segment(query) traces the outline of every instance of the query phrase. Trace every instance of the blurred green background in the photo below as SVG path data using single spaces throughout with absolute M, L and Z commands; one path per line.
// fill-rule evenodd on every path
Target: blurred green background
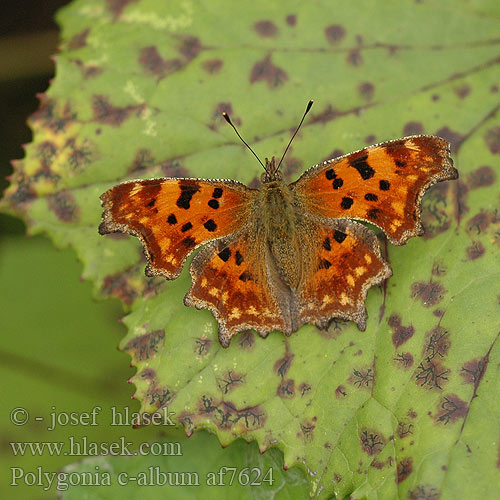
M 9 487 L 12 466 L 34 471 L 39 465 L 50 471 L 56 471 L 64 465 L 75 461 L 75 457 L 61 456 L 13 456 L 10 441 L 63 441 L 70 435 L 87 435 L 91 440 L 110 441 L 122 435 L 138 441 L 152 438 L 149 429 L 116 428 L 113 433 L 109 426 L 62 428 L 49 432 L 47 419 L 38 423 L 32 419 L 36 416 L 47 417 L 53 406 L 58 411 L 78 412 L 89 411 L 96 405 L 103 407 L 102 422 L 107 421 L 109 409 L 113 404 L 122 410 L 125 403 L 135 412 L 140 406 L 130 399 L 135 388 L 126 381 L 136 371 L 129 367 L 128 356 L 115 349 L 126 329 L 118 322 L 123 312 L 119 301 L 93 301 L 91 283 L 80 281 L 81 266 L 72 250 L 57 250 L 45 236 L 26 237 L 24 222 L 0 213 L 0 328 L 2 343 L 0 350 L 2 383 L 1 464 L 0 498 L 19 498 L 26 499 L 55 498 L 55 491 L 44 493 L 42 487 Z M 37 93 L 45 91 L 54 70 L 50 56 L 57 51 L 58 31 L 53 19 L 54 11 L 69 2 L 60 0 L 22 0 L 3 4 L 0 23 L 0 191 L 8 185 L 6 178 L 12 171 L 10 160 L 23 157 L 22 144 L 31 141 L 31 134 L 25 120 L 38 106 Z M 32 418 L 25 426 L 14 426 L 10 421 L 10 412 L 17 407 L 26 407 Z

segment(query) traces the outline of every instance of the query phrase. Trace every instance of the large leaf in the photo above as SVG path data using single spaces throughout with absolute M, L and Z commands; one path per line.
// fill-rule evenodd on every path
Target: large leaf
M 36 135 L 24 161 L 18 162 L 4 205 L 26 217 L 32 232 L 47 232 L 60 245 L 72 245 L 86 265 L 84 273 L 103 293 L 120 296 L 132 311 L 125 321 L 130 331 L 121 344 L 139 370 L 134 379 L 143 410 L 151 411 L 167 403 L 189 434 L 198 428 L 212 428 L 224 445 L 239 437 L 257 441 L 261 451 L 275 445 L 283 450 L 285 466 L 303 465 L 311 480 L 311 493 L 317 497 L 388 498 L 472 498 L 480 491 L 483 498 L 493 498 L 500 485 L 498 431 L 498 366 L 500 231 L 498 157 L 500 153 L 498 5 L 495 1 L 422 3 L 389 2 L 253 2 L 251 11 L 245 4 L 221 1 L 173 2 L 79 0 L 59 14 L 64 45 L 57 59 L 57 76 L 31 123 Z M 303 128 L 285 162 L 284 175 L 291 181 L 311 164 L 370 143 L 415 133 L 436 133 L 451 141 L 460 181 L 442 183 L 425 196 L 423 215 L 427 235 L 398 248 L 387 245 L 387 255 L 395 274 L 382 288 L 370 291 L 367 301 L 369 320 L 364 334 L 351 324 L 335 321 L 325 334 L 309 324 L 287 339 L 277 332 L 263 340 L 250 333 L 235 338 L 227 351 L 217 343 L 216 324 L 209 312 L 185 308 L 181 301 L 190 284 L 187 270 L 174 282 L 143 277 L 144 260 L 137 240 L 129 237 L 98 237 L 96 230 L 100 218 L 99 193 L 123 179 L 164 175 L 230 178 L 255 184 L 260 168 L 219 117 L 226 109 L 261 156 L 281 153 L 308 97 L 317 99 L 311 118 Z

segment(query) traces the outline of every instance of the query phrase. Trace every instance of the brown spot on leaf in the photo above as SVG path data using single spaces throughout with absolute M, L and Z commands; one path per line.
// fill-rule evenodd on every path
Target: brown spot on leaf
M 161 164 L 161 170 L 164 177 L 178 177 L 180 178 L 185 177 L 189 177 L 189 173 L 186 168 L 184 168 L 180 159 L 175 159 L 173 160 L 169 160 Z
M 145 368 L 137 373 L 137 374 L 141 379 L 149 381 L 153 381 L 156 377 L 156 371 L 150 368 Z
M 228 370 L 227 372 L 217 379 L 217 383 L 219 388 L 225 396 L 227 394 L 236 388 L 244 383 L 244 375 L 236 372 L 233 370 Z
M 272 37 L 276 36 L 278 32 L 278 28 L 276 26 L 272 21 L 268 20 L 264 20 L 258 22 L 254 24 L 254 28 L 257 33 L 263 37 Z
M 108 9 L 113 15 L 114 20 L 115 20 L 120 17 L 121 14 L 127 5 L 138 2 L 138 0 L 106 0 L 107 7 Z
M 361 97 L 366 100 L 371 100 L 373 97 L 375 88 L 373 84 L 370 82 L 363 82 L 358 86 L 358 91 Z
M 288 80 L 288 76 L 286 72 L 271 62 L 271 56 L 267 55 L 264 59 L 255 63 L 251 71 L 250 82 L 253 83 L 263 81 L 267 82 L 269 88 L 273 89 L 282 86 Z
M 87 140 L 87 143 L 84 145 L 76 145 L 76 139 L 71 137 L 66 141 L 65 148 L 67 148 L 71 151 L 68 157 L 68 161 L 70 166 L 75 170 L 86 165 L 90 164 L 92 161 L 92 152 L 90 148 L 90 141 Z
M 478 358 L 467 362 L 464 364 L 459 374 L 463 377 L 465 383 L 473 385 L 475 389 L 477 388 L 486 368 L 487 360 L 484 358 Z
M 440 277 L 445 275 L 447 271 L 447 267 L 446 264 L 442 261 L 435 261 L 433 265 L 431 273 L 436 276 Z
M 284 356 L 274 363 L 274 370 L 279 376 L 284 377 L 288 371 L 294 358 L 294 354 L 290 353 L 288 343 L 286 345 L 286 352 Z
M 448 375 L 451 371 L 443 366 L 441 359 L 437 358 L 434 358 L 430 360 L 427 358 L 420 363 L 415 372 L 415 383 L 419 386 L 431 390 L 435 389 L 442 390 L 444 384 L 448 382 Z
M 255 344 L 255 338 L 253 333 L 248 331 L 248 332 L 243 333 L 240 337 L 238 343 L 241 348 L 249 350 L 252 350 Z
M 482 166 L 467 176 L 467 180 L 466 183 L 471 190 L 479 188 L 486 187 L 491 185 L 495 182 L 496 178 L 496 174 L 490 166 Z
M 359 66 L 361 65 L 363 61 L 362 56 L 360 50 L 356 49 L 354 49 L 349 52 L 346 58 L 346 62 L 350 65 L 355 66 Z
M 114 126 L 119 126 L 122 122 L 128 118 L 131 113 L 138 113 L 143 109 L 144 105 L 132 105 L 124 107 L 118 107 L 110 104 L 107 97 L 102 95 L 96 95 L 93 97 L 92 104 L 93 112 L 95 121 Z
M 197 356 L 198 357 L 200 358 L 205 356 L 209 353 L 213 343 L 212 342 L 211 340 L 204 336 L 203 337 L 199 337 L 195 339 L 193 349 Z
M 397 482 L 400 483 L 406 479 L 411 473 L 413 469 L 413 458 L 411 457 L 406 457 L 397 463 Z
M 98 76 L 103 70 L 99 67 L 94 65 L 86 65 L 79 59 L 72 59 L 71 61 L 76 64 L 82 75 L 83 79 L 86 79 Z
M 334 45 L 340 42 L 345 36 L 346 32 L 342 25 L 331 25 L 326 27 L 324 31 L 327 39 L 330 44 Z
M 417 298 L 421 300 L 422 304 L 426 307 L 430 307 L 440 302 L 446 292 L 445 288 L 439 283 L 431 280 L 428 282 L 414 282 L 411 286 L 411 298 Z
M 385 437 L 382 433 L 375 429 L 363 429 L 361 432 L 360 439 L 361 445 L 364 452 L 371 456 L 377 455 L 382 450 L 388 440 Z
M 149 361 L 162 352 L 164 344 L 164 330 L 155 330 L 157 331 L 152 331 L 133 339 L 128 342 L 122 350 L 128 354 L 137 361 Z
M 471 245 L 470 246 L 466 248 L 466 252 L 468 260 L 474 260 L 483 256 L 485 252 L 485 248 L 481 242 L 479 241 L 473 241 Z
M 335 391 L 335 395 L 337 399 L 342 399 L 346 397 L 347 395 L 346 389 L 343 385 L 339 385 L 336 389 Z
M 49 168 L 52 160 L 57 154 L 57 145 L 50 141 L 44 141 L 37 145 L 37 156 L 41 162 L 43 167 Z
M 460 99 L 464 99 L 469 95 L 471 91 L 471 87 L 467 84 L 466 85 L 465 83 L 458 86 L 453 89 L 455 93 Z
M 140 49 L 139 56 L 139 63 L 146 73 L 163 78 L 179 70 L 183 67 L 183 61 L 179 58 L 167 60 L 163 59 L 155 46 L 148 46 Z
M 425 228 L 424 239 L 430 239 L 445 231 L 451 226 L 452 200 L 453 195 L 449 189 L 449 183 L 442 183 L 430 188 L 423 200 L 422 221 Z
M 492 154 L 500 154 L 500 126 L 496 126 L 490 129 L 485 132 L 484 139 L 486 144 L 488 148 Z
M 430 485 L 417 485 L 416 487 L 409 491 L 409 500 L 439 500 L 440 495 L 438 490 L 434 487 Z
M 309 421 L 306 421 L 302 423 L 301 422 L 300 427 L 301 431 L 296 435 L 305 442 L 308 443 L 312 442 L 314 437 L 314 433 L 315 425 Z
M 344 154 L 342 150 L 338 149 L 334 149 L 330 154 L 325 157 L 323 161 L 327 161 L 334 158 L 341 156 Z
M 409 340 L 413 335 L 415 331 L 413 325 L 403 326 L 401 322 L 401 317 L 398 315 L 391 315 L 387 321 L 393 332 L 392 339 L 394 347 L 397 348 Z
M 394 360 L 398 365 L 403 367 L 405 369 L 409 368 L 413 366 L 414 360 L 413 356 L 411 353 L 407 352 L 402 352 L 404 353 L 399 353 L 395 356 Z
M 286 379 L 282 380 L 277 389 L 277 395 L 282 398 L 287 399 L 293 398 L 295 395 L 295 384 L 293 379 Z
M 370 388 L 373 384 L 374 375 L 373 368 L 360 368 L 359 369 L 355 368 L 352 373 L 348 380 L 351 384 L 358 388 Z
M 266 414 L 264 410 L 258 406 L 250 406 L 239 409 L 230 401 L 217 400 L 209 395 L 203 395 L 200 399 L 198 414 L 191 416 L 191 421 L 195 424 L 201 423 L 209 416 L 219 429 L 231 429 L 232 432 L 246 432 L 258 429 L 264 426 L 266 421 Z
M 413 434 L 414 425 L 410 422 L 411 423 L 400 422 L 398 425 L 397 433 L 399 438 L 402 439 L 409 436 Z
M 299 391 L 302 397 L 306 394 L 311 390 L 311 386 L 306 382 L 302 382 L 299 386 Z
M 423 126 L 421 122 L 409 121 L 411 122 L 406 123 L 403 129 L 403 135 L 406 136 L 417 135 L 422 134 L 424 130 Z
M 451 152 L 455 154 L 458 150 L 464 139 L 464 136 L 446 126 L 437 131 L 435 135 L 439 136 L 449 141 L 451 145 Z
M 155 159 L 151 151 L 144 148 L 140 148 L 137 152 L 133 162 L 131 166 L 128 171 L 130 173 L 136 173 L 141 172 L 154 165 L 155 163 Z
M 288 25 L 291 26 L 295 26 L 297 21 L 297 16 L 295 15 L 288 15 L 285 20 Z
M 188 36 L 183 38 L 180 44 L 179 51 L 186 60 L 188 62 L 195 58 L 199 54 L 203 47 L 202 48 L 201 42 L 199 38 L 194 36 Z
M 152 384 L 149 388 L 144 396 L 145 403 L 157 408 L 162 408 L 172 402 L 176 394 L 169 387 Z
M 80 208 L 76 204 L 72 193 L 68 191 L 64 191 L 48 197 L 48 206 L 56 215 L 59 220 L 66 223 L 74 223 L 78 221 L 80 216 Z
M 67 48 L 69 50 L 76 50 L 86 46 L 87 42 L 87 37 L 90 31 L 90 29 L 88 28 L 76 34 L 68 41 Z
M 437 413 L 435 417 L 437 422 L 443 423 L 446 425 L 449 423 L 453 423 L 459 419 L 464 418 L 467 414 L 468 410 L 468 406 L 466 402 L 462 401 L 458 396 L 454 394 L 447 395 L 449 396 L 444 396 L 438 404 L 438 409 Z
M 135 288 L 131 284 L 126 274 L 121 272 L 114 274 L 105 276 L 102 287 L 103 294 L 118 297 L 124 304 L 128 305 L 132 304 L 138 294 Z
M 217 73 L 221 70 L 223 65 L 223 61 L 220 59 L 209 59 L 211 60 L 204 61 L 202 65 L 202 68 L 207 72 L 211 74 Z
M 451 345 L 451 343 L 448 330 L 438 325 L 426 333 L 426 342 L 424 346 L 423 355 L 427 361 L 430 361 L 437 356 L 443 359 L 447 354 Z
M 341 112 L 334 108 L 331 104 L 327 104 L 324 110 L 315 115 L 311 118 L 311 122 L 314 123 L 318 122 L 324 124 L 328 123 L 328 122 L 341 116 Z

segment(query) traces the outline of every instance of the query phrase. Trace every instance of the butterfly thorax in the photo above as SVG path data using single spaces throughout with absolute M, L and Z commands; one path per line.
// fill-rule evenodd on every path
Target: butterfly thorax
M 301 244 L 297 224 L 300 220 L 295 201 L 295 196 L 291 189 L 281 180 L 275 180 L 263 184 L 260 194 L 260 202 L 261 226 L 263 230 L 263 236 L 266 240 L 268 252 L 268 258 L 273 260 L 270 264 L 275 266 L 284 282 L 292 289 L 296 289 L 299 285 L 301 273 Z

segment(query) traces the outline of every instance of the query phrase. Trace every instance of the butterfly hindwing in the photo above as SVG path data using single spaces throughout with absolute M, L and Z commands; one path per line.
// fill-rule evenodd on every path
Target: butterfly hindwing
M 371 146 L 350 154 L 327 161 L 308 170 L 294 183 L 290 185 L 309 211 L 324 218 L 350 218 L 365 221 L 376 225 L 382 229 L 393 244 L 404 244 L 408 238 L 422 233 L 420 218 L 420 201 L 426 189 L 437 182 L 457 178 L 458 174 L 449 155 L 449 143 L 442 138 L 422 135 L 408 137 Z
M 263 337 L 273 330 L 287 331 L 286 319 L 277 302 L 279 295 L 272 288 L 272 281 L 268 279 L 265 263 L 265 249 L 256 238 L 245 233 L 236 237 L 231 237 L 211 242 L 196 255 L 191 265 L 192 285 L 184 300 L 185 304 L 211 310 L 219 324 L 219 338 L 222 345 L 227 348 L 233 335 L 242 330 L 253 328 Z
M 246 211 L 248 202 L 255 191 L 237 182 L 220 180 L 208 181 L 197 179 L 165 179 L 158 179 L 129 181 L 115 186 L 100 196 L 104 210 L 99 232 L 103 234 L 114 232 L 125 232 L 139 237 L 143 243 L 148 260 L 147 275 L 163 275 L 170 280 L 178 276 L 187 256 L 200 245 L 211 240 L 229 235 L 246 224 L 248 217 Z
M 314 233 L 316 241 L 314 246 L 315 266 L 303 278 L 297 293 L 299 324 L 314 323 L 324 328 L 332 317 L 337 317 L 355 321 L 361 330 L 365 330 L 366 318 L 365 299 L 368 289 L 391 276 L 392 272 L 387 262 L 382 258 L 377 237 L 368 229 L 361 224 L 348 220 L 336 220 L 324 225 L 317 224 Z

